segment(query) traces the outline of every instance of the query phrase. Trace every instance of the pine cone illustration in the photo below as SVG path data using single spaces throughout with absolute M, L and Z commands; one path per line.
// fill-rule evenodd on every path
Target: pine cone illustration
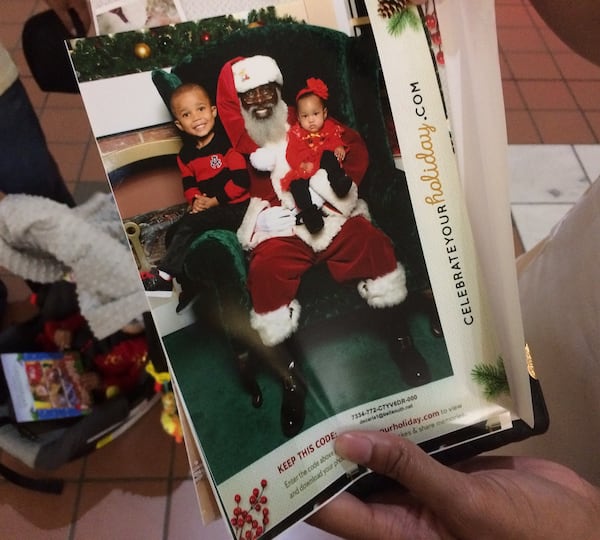
M 391 18 L 394 14 L 402 12 L 407 6 L 410 0 L 393 0 L 389 1 L 383 0 L 378 0 L 378 14 L 385 18 Z

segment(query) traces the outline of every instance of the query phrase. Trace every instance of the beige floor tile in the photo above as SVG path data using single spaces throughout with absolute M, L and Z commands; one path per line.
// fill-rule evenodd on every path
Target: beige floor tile
M 68 143 L 54 142 L 49 144 L 50 150 L 59 167 L 63 179 L 67 182 L 80 181 L 81 172 L 85 165 L 85 155 L 87 148 L 87 144 L 80 142 L 70 142 Z
M 126 481 L 122 480 L 117 482 L 89 482 L 83 485 L 79 502 L 73 540 L 116 540 L 125 539 L 138 540 L 162 540 L 167 500 L 167 481 Z M 135 460 L 135 454 L 131 453 L 130 459 Z
M 560 80 L 553 81 L 521 81 L 517 83 L 520 91 L 525 101 L 527 109 L 536 110 L 573 110 L 578 108 L 570 90 L 566 83 Z
M 175 444 L 174 453 L 172 475 L 176 478 L 188 478 L 191 476 L 190 469 L 190 465 L 184 443 L 183 442 L 179 444 Z
M 521 110 L 525 110 L 526 107 L 516 82 L 512 80 L 502 80 L 504 103 L 506 109 L 514 110 L 515 109 Z
M 600 111 L 600 81 L 569 81 L 568 84 L 575 97 L 576 100 L 580 108 L 591 111 Z
M 596 137 L 590 128 L 583 114 L 578 111 L 531 111 L 531 114 L 538 129 L 542 135 L 542 144 L 590 144 L 598 142 Z
M 526 80 L 550 80 L 560 78 L 561 74 L 552 57 L 546 54 L 534 52 L 535 53 L 525 52 L 505 52 L 506 59 L 515 78 Z
M 92 136 L 90 134 L 90 138 L 87 144 L 83 165 L 81 172 L 80 180 L 83 182 L 92 181 L 107 181 L 104 167 L 100 158 L 97 146 Z
M 557 53 L 553 55 L 554 61 L 558 66 L 563 77 L 567 79 L 584 80 L 600 80 L 600 67 L 573 52 L 566 52 L 564 53 Z
M 10 540 L 22 539 L 31 540 L 67 540 L 79 485 L 71 483 L 66 484 L 63 493 L 59 495 L 46 494 L 25 489 L 5 481 L 0 481 L 0 524 L 1 530 L 0 535 L 3 539 Z
M 220 519 L 203 525 L 200 510 L 194 489 L 193 483 L 190 479 L 174 485 L 171 498 L 168 522 L 168 540 L 186 540 L 190 538 L 197 540 L 226 540 L 229 538 L 225 523 Z
M 47 138 L 48 142 L 53 143 L 57 142 L 66 143 L 80 143 L 87 140 L 90 132 L 89 122 L 84 111 L 78 108 L 72 109 L 64 109 L 46 108 L 42 114 L 40 120 Z
M 126 432 L 104 447 L 89 455 L 87 459 L 85 473 L 87 479 L 156 478 L 167 478 L 169 475 L 174 444 L 170 436 L 163 431 L 160 422 L 161 403 L 157 404 Z
M 513 110 L 506 110 L 508 144 L 539 144 L 541 141 L 540 135 L 529 112 L 525 110 L 521 111 Z

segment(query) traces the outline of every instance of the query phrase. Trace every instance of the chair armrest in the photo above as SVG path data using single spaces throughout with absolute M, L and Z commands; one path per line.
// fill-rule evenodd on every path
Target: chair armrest
M 235 233 L 227 230 L 215 229 L 204 233 L 194 240 L 190 247 L 184 263 L 184 272 L 187 279 L 196 284 L 211 284 L 216 287 L 235 287 L 246 288 L 247 270 L 247 263 L 245 254 L 240 245 Z

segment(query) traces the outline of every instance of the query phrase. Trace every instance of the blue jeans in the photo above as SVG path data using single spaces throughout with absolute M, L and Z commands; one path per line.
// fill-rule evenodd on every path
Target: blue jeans
M 71 206 L 76 205 L 64 182 L 57 165 L 49 150 L 37 116 L 20 80 L 17 80 L 0 98 L 0 190 L 8 194 L 21 193 L 43 196 Z

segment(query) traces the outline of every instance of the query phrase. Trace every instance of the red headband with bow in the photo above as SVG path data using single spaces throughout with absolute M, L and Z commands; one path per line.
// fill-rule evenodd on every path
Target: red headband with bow
M 309 78 L 306 82 L 307 86 L 299 91 L 296 97 L 296 102 L 301 97 L 306 94 L 312 93 L 313 94 L 324 100 L 328 100 L 328 88 L 326 84 L 320 79 L 314 78 Z

